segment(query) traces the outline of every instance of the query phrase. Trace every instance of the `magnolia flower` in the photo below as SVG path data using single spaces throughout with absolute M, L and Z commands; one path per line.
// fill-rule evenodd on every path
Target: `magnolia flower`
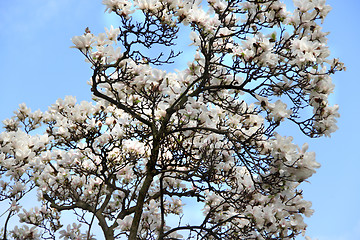
M 92 33 L 87 33 L 84 35 L 79 36 L 75 36 L 71 39 L 75 46 L 70 47 L 73 48 L 78 48 L 80 51 L 85 52 L 90 49 L 92 43 L 94 43 L 95 39 Z
M 288 109 L 287 110 L 287 105 L 280 100 L 277 100 L 274 104 L 273 108 L 271 110 L 271 116 L 273 116 L 275 121 L 283 121 L 285 117 L 286 118 L 290 117 L 291 113 L 292 115 L 292 110 Z
M 106 62 L 109 63 L 116 61 L 122 57 L 123 56 L 120 47 L 115 48 L 112 46 L 108 46 L 103 49 L 103 52 L 106 57 Z
M 314 8 L 314 5 L 312 0 L 294 0 L 294 5 L 300 10 L 298 11 L 305 12 L 306 12 Z
M 15 194 L 16 194 L 25 190 L 26 190 L 26 186 L 19 182 L 18 182 L 13 186 L 12 187 L 12 193 Z
M 132 3 L 130 1 L 124 0 L 103 0 L 102 3 L 102 4 L 106 5 L 105 13 L 107 11 L 109 12 L 107 13 L 115 12 L 119 13 L 124 16 L 129 17 L 127 16 L 135 11 L 131 10 Z
M 123 219 L 117 219 L 117 223 L 118 223 L 120 229 L 125 230 L 129 229 L 130 228 L 132 223 L 133 217 L 129 215 L 128 215 Z
M 39 233 L 35 226 L 34 226 L 30 228 L 26 225 L 24 225 L 19 228 L 17 225 L 12 231 L 11 229 L 10 234 L 13 239 L 27 239 L 40 240 L 41 238 L 41 233 Z
M 196 32 L 192 31 L 190 34 L 190 39 L 192 42 L 190 45 L 190 46 L 195 45 L 193 46 L 198 46 L 200 45 L 200 41 L 199 36 Z
M 292 50 L 296 56 L 296 61 L 292 61 L 295 63 L 298 62 L 302 63 L 307 62 L 314 62 L 318 59 L 315 57 L 319 54 L 317 54 L 318 50 L 315 50 L 320 48 L 322 47 L 318 44 L 314 42 L 309 40 L 308 37 L 304 37 L 300 39 L 294 39 L 292 42 L 292 47 L 291 45 Z
M 152 11 L 156 10 L 160 5 L 161 7 L 161 2 L 157 0 L 138 0 L 137 3 L 136 3 L 139 8 L 139 9 L 144 10 L 148 10 Z
M 98 48 L 99 47 L 111 44 L 112 42 L 108 39 L 107 38 L 105 33 L 101 33 L 95 38 L 96 40 Z
M 120 29 L 119 28 L 115 28 L 111 25 L 110 29 L 109 29 L 105 27 L 105 29 L 107 36 L 110 41 L 114 41 L 115 43 L 117 40 L 117 38 L 120 33 Z
M 312 1 L 314 5 L 315 10 L 319 11 L 320 16 L 322 19 L 322 24 L 324 20 L 324 19 L 331 10 L 332 8 L 328 5 L 326 5 L 326 0 L 312 0 Z

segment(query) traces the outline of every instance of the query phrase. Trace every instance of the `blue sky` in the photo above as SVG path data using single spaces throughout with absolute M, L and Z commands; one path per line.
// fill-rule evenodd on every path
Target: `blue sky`
M 91 100 L 90 88 L 86 83 L 91 75 L 89 64 L 85 63 L 82 55 L 77 50 L 69 48 L 72 36 L 81 35 L 87 26 L 95 33 L 103 32 L 104 27 L 116 26 L 116 18 L 104 13 L 104 7 L 99 0 L 0 0 L 0 44 L 2 52 L 0 59 L 0 120 L 10 117 L 19 104 L 24 102 L 34 110 L 39 109 L 44 110 L 58 99 L 68 95 L 76 96 L 78 100 Z M 322 165 L 317 174 L 309 180 L 312 182 L 303 184 L 305 198 L 313 202 L 313 207 L 316 211 L 312 218 L 307 219 L 309 236 L 325 240 L 347 240 L 360 239 L 360 155 L 356 152 L 360 147 L 358 142 L 360 110 L 358 97 L 360 86 L 359 76 L 360 64 L 358 58 L 360 51 L 359 43 L 360 31 L 358 20 L 360 1 L 356 0 L 346 0 L 342 1 L 328 0 L 333 9 L 325 20 L 324 31 L 330 31 L 329 42 L 333 57 L 338 57 L 347 65 L 347 71 L 336 74 L 333 78 L 336 88 L 331 101 L 340 105 L 339 129 L 331 138 L 309 139 L 298 134 L 294 136 L 296 142 L 300 145 L 304 142 L 309 142 L 311 150 L 317 152 L 317 159 Z

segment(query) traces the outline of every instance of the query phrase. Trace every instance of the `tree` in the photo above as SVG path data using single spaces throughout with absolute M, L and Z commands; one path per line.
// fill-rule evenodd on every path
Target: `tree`
M 61 98 L 45 112 L 31 110 L 23 103 L 13 117 L 4 121 L 5 131 L 0 134 L 0 172 L 2 177 L 0 199 L 10 204 L 1 234 L 3 239 L 53 239 L 57 236 L 66 239 L 92 239 L 92 224 L 98 223 L 107 239 L 293 239 L 307 229 L 303 217 L 312 215 L 311 202 L 303 200 L 299 184 L 314 174 L 319 165 L 315 160 L 315 154 L 307 151 L 307 143 L 300 148 L 289 138 L 276 133 L 281 125 L 298 126 L 300 131 L 311 138 L 328 136 L 335 131 L 338 106 L 329 106 L 328 97 L 334 88 L 330 75 L 345 68 L 338 59 L 330 59 L 326 36 L 319 25 L 331 8 L 322 0 L 294 0 L 295 10 L 291 13 L 279 0 L 161 0 L 103 0 L 107 11 L 117 14 L 121 22 L 120 28 L 111 28 L 96 36 L 87 28 L 84 34 L 73 38 L 74 47 L 80 50 L 90 64 L 93 71 L 90 83 L 94 101 L 77 103 L 74 97 Z M 176 40 L 185 28 L 189 29 L 195 56 L 183 71 L 165 71 L 164 66 L 172 64 L 181 53 L 176 50 Z M 202 220 L 196 223 L 184 221 L 183 209 L 191 206 L 191 201 L 201 205 Z M 36 191 L 41 206 L 28 210 L 21 207 L 21 200 L 32 191 Z M 63 226 L 61 212 L 72 211 L 78 219 L 74 224 Z M 17 214 L 25 225 L 9 230 L 9 219 Z M 147 49 L 157 49 L 157 54 Z M 78 223 L 86 224 L 82 229 Z

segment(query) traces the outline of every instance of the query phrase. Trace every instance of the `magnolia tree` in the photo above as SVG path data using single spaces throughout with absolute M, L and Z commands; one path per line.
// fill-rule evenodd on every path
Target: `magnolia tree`
M 326 36 L 319 25 L 330 10 L 323 0 L 294 0 L 294 10 L 289 12 L 284 3 L 277 0 L 102 0 L 107 11 L 118 15 L 121 27 L 106 29 L 106 33 L 95 35 L 87 28 L 84 34 L 71 39 L 75 46 L 85 57 L 93 71 L 90 83 L 94 101 L 77 103 L 74 97 L 61 98 L 45 112 L 31 110 L 22 103 L 13 117 L 4 121 L 5 131 L 0 134 L 0 200 L 9 202 L 9 208 L 1 214 L 5 217 L 1 234 L 3 239 L 95 239 L 92 226 L 98 224 L 106 240 L 119 239 L 293 239 L 305 232 L 304 216 L 312 215 L 311 203 L 303 199 L 299 184 L 309 178 L 319 166 L 313 152 L 307 152 L 308 145 L 304 144 L 301 148 L 292 143 L 292 138 L 279 135 L 276 128 L 285 123 L 289 127 L 298 127 L 300 132 L 310 137 L 328 136 L 335 131 L 338 106 L 329 106 L 328 97 L 334 87 L 330 76 L 345 67 L 336 59 L 330 59 Z M 165 65 L 172 65 L 181 54 L 176 46 L 178 36 L 185 37 L 183 32 L 189 33 L 194 56 L 185 70 L 165 71 Z M 39 206 L 27 210 L 21 205 L 29 192 L 37 192 Z M 10 218 L 16 215 L 23 224 L 10 229 Z M 64 222 L 61 214 L 72 211 L 74 223 Z M 195 220 L 185 214 L 191 211 L 198 215 Z

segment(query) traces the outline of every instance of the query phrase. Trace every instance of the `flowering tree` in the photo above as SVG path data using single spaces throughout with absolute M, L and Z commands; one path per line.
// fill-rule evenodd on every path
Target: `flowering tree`
M 313 152 L 307 152 L 307 143 L 300 148 L 292 142 L 292 138 L 279 135 L 276 130 L 283 123 L 298 127 L 301 132 L 310 137 L 328 136 L 336 130 L 337 106 L 328 106 L 328 96 L 334 88 L 329 75 L 343 69 L 343 64 L 336 59 L 329 59 L 326 35 L 318 24 L 324 19 L 330 9 L 323 0 L 294 0 L 295 11 L 291 12 L 279 0 L 103 0 L 107 10 L 118 15 L 122 25 L 95 36 L 88 28 L 83 35 L 74 37 L 72 41 L 91 65 L 93 72 L 90 82 L 95 102 L 76 103 L 74 96 L 60 99 L 45 112 L 31 110 L 22 104 L 13 117 L 4 121 L 5 131 L 0 134 L 0 200 L 10 202 L 1 234 L 3 239 L 54 239 L 57 235 L 64 239 L 93 239 L 91 228 L 95 222 L 100 226 L 106 239 L 293 239 L 307 229 L 303 217 L 312 215 L 311 203 L 303 199 L 299 184 L 309 178 L 319 166 Z M 186 28 L 191 30 L 190 37 L 195 56 L 183 71 L 167 72 L 160 67 L 173 63 L 180 54 L 174 46 L 179 35 Z M 204 207 L 198 212 L 203 218 L 197 222 L 184 220 L 184 210 L 196 202 Z M 22 199 L 31 191 L 37 191 L 39 206 L 29 210 L 21 206 Z M 77 221 L 64 227 L 61 212 L 74 212 Z M 9 229 L 9 219 L 16 214 L 25 225 Z

